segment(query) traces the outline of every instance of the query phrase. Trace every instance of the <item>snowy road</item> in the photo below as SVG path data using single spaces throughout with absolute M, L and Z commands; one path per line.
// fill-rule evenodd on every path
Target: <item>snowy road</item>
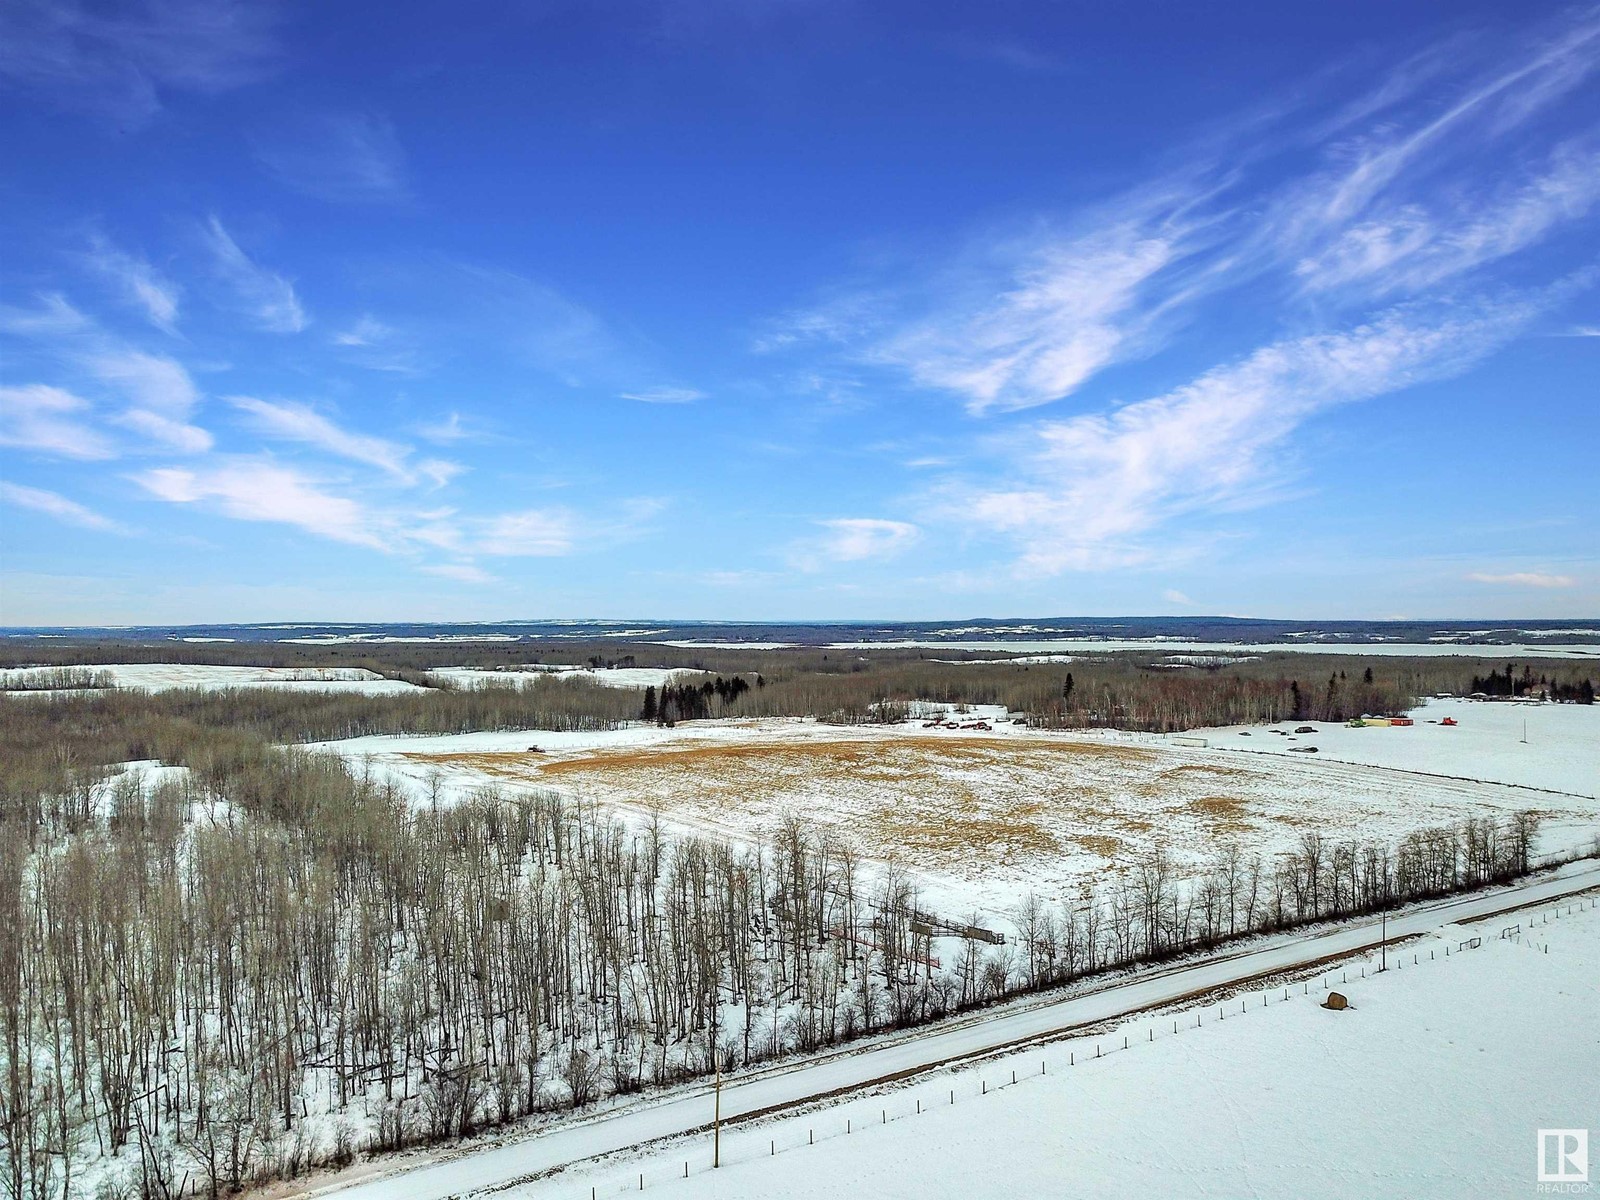
M 1100 990 L 1026 1008 L 1004 1008 L 929 1027 L 923 1032 L 876 1047 L 769 1070 L 723 1085 L 722 1107 L 725 1120 L 793 1106 L 886 1079 L 997 1050 L 1181 1000 L 1191 995 L 1355 952 L 1378 942 L 1379 921 L 1375 920 L 1145 973 Z M 650 1105 L 634 1106 L 588 1120 L 559 1125 L 537 1135 L 347 1185 L 331 1184 L 310 1194 L 338 1193 L 342 1200 L 437 1200 L 490 1188 L 566 1165 L 706 1127 L 712 1114 L 709 1088 L 700 1088 Z M 1389 920 L 1390 939 L 1429 934 L 1446 925 L 1600 886 L 1600 864 L 1580 863 L 1517 887 L 1421 905 Z

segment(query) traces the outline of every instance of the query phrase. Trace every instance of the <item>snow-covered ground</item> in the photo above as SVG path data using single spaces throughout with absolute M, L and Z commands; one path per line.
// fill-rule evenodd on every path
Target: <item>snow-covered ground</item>
M 1110 976 L 904 1033 L 884 1035 L 818 1055 L 736 1073 L 723 1081 L 723 1170 L 709 1172 L 712 1086 L 706 1081 L 546 1120 L 491 1138 L 374 1161 L 281 1190 L 293 1196 L 341 1191 L 352 1200 L 422 1200 L 508 1194 L 534 1198 L 663 1190 L 690 1181 L 678 1195 L 759 1196 L 930 1196 L 1100 1195 L 1102 1174 L 1173 1120 L 1189 1122 L 1184 1145 L 1198 1171 L 1178 1169 L 1185 1157 L 1162 1153 L 1158 1171 L 1135 1180 L 1153 1195 L 1501 1195 L 1505 1189 L 1417 1191 L 1406 1174 L 1393 1186 L 1356 1186 L 1352 1174 L 1321 1182 L 1321 1189 L 1240 1186 L 1230 1172 L 1254 1169 L 1254 1152 L 1286 1154 L 1290 1138 L 1336 1116 L 1353 1127 L 1290 1159 L 1319 1169 L 1338 1160 L 1373 1122 L 1404 1120 L 1433 1079 L 1478 1083 L 1481 1042 L 1506 1042 L 1496 1025 L 1526 1034 L 1530 1013 L 1552 1013 L 1547 1035 L 1574 1009 L 1587 1014 L 1565 1029 L 1583 1047 L 1550 1055 L 1548 1035 L 1528 1062 L 1525 1038 L 1501 1046 L 1488 1074 L 1508 1068 L 1520 1086 L 1479 1088 L 1498 1117 L 1520 1122 L 1528 1077 L 1545 1071 L 1541 1127 L 1581 1125 L 1559 1109 L 1571 1097 L 1594 1096 L 1596 923 L 1577 910 L 1600 902 L 1600 868 L 1585 862 L 1501 889 L 1425 903 L 1387 918 L 1389 973 L 1375 979 L 1382 923 L 1374 919 L 1259 938 L 1212 955 Z M 1552 977 L 1523 970 L 1573 926 L 1589 947 Z M 1056 1155 L 1076 1169 L 1036 1189 L 987 1167 L 997 1157 L 1017 1157 L 1035 1171 L 1049 1171 Z M 1380 1006 L 1377 990 L 1442 969 L 1444 981 L 1404 999 L 1405 1012 Z M 951 1107 L 969 1135 L 955 1140 L 965 1164 L 956 1178 L 941 1180 L 950 1127 L 927 1119 Z M 1005 1126 L 1045 1101 L 1057 1133 L 1047 1138 L 1014 1134 Z M 1213 1123 L 1182 1112 L 1213 1105 L 1211 1070 L 1226 1089 L 1222 1139 Z M 840 1165 L 834 1155 L 856 1143 L 885 1168 L 849 1186 L 860 1161 Z M 1320 1020 L 1356 1020 L 1371 1008 L 1391 1018 L 1376 1030 L 1370 1021 L 1332 1042 Z M 1314 1007 L 1335 988 L 1358 1007 L 1340 1014 Z M 1472 1146 L 1484 1131 L 1478 1126 L 1452 1132 L 1448 1147 Z M 1493 957 L 1500 932 L 1512 931 L 1519 955 Z M 1365 1076 L 1385 1084 L 1344 1112 Z M 1448 972 L 1488 950 L 1492 957 L 1465 976 Z M 1394 1054 L 1389 1038 L 1402 1042 L 1394 1071 L 1368 1063 Z M 1316 1100 L 1333 1074 L 1337 1111 Z M 908 1142 L 887 1144 L 867 1139 L 899 1129 Z M 1280 1096 L 1296 1100 L 1287 1132 Z M 919 1162 L 900 1182 L 894 1172 L 913 1157 Z M 1435 1002 L 1440 988 L 1457 992 L 1447 1005 Z M 1259 1128 L 1258 1141 L 1229 1128 Z
M 1478 780 L 1594 797 L 1600 794 L 1600 706 L 1562 704 L 1434 699 L 1413 711 L 1414 726 L 1351 728 L 1343 724 L 1313 723 L 1316 734 L 1291 737 L 1270 732 L 1274 729 L 1291 731 L 1306 723 L 1285 721 L 1271 727 L 1243 726 L 1191 731 L 1183 736 L 1204 737 L 1211 746 L 1260 754 L 1285 754 L 1297 747 L 1316 745 L 1319 759 Z M 1448 718 L 1458 723 L 1453 726 L 1439 724 Z
M 117 688 L 136 688 L 157 691 L 179 688 L 286 687 L 322 691 L 356 691 L 371 694 L 407 692 L 421 690 L 411 683 L 386 678 L 374 672 L 357 668 L 305 668 L 188 664 L 143 663 L 139 664 L 94 664 L 83 669 L 98 673 L 109 673 Z M 0 668 L 0 680 L 17 675 L 25 676 L 36 668 Z
M 563 1172 L 497 1194 L 536 1200 L 577 1200 L 638 1192 L 684 1200 L 758 1196 L 779 1200 L 815 1200 L 863 1196 L 934 1200 L 988 1200 L 1016 1196 L 1237 1197 L 1243 1196 L 1465 1198 L 1536 1195 L 1539 1129 L 1586 1129 L 1600 1137 L 1600 913 L 1590 897 L 1445 931 L 1390 952 L 1388 973 L 1377 973 L 1377 955 L 1245 993 L 1224 1003 L 1146 1014 L 1067 1041 L 969 1066 L 805 1113 L 724 1130 L 721 1169 L 711 1171 L 708 1133 Z M 1347 994 L 1352 1007 L 1340 1013 L 1319 1006 L 1330 987 Z M 1514 923 L 1521 933 L 1502 940 L 1501 929 Z
M 927 904 L 949 916 L 977 914 L 1000 924 L 1030 890 L 1048 898 L 1076 894 L 1086 882 L 1124 868 L 1158 843 L 1181 869 L 1201 869 L 1231 845 L 1270 857 L 1314 828 L 1331 840 L 1399 839 L 1413 830 L 1534 807 L 1545 815 L 1537 851 L 1551 853 L 1589 846 L 1600 832 L 1600 708 L 1574 705 L 1514 706 L 1459 701 L 1423 707 L 1414 727 L 1358 729 L 1321 725 L 1313 735 L 1273 734 L 1265 728 L 1196 731 L 1204 746 L 1127 732 L 1045 733 L 1012 723 L 992 705 L 932 723 L 935 705 L 901 725 L 840 727 L 799 719 L 704 721 L 586 733 L 516 732 L 434 737 L 372 737 L 328 744 L 340 754 L 397 781 L 416 797 L 450 801 L 488 784 L 513 790 L 551 788 L 603 803 L 633 823 L 660 816 L 668 826 L 745 840 L 771 837 L 791 814 L 832 832 L 878 865 L 892 861 L 914 878 Z M 1426 723 L 1454 713 L 1460 724 L 1450 728 Z M 1529 720 L 1529 744 L 1520 743 L 1523 716 Z M 1287 753 L 1313 744 L 1318 754 Z
M 518 670 L 496 670 L 468 667 L 441 667 L 431 669 L 428 673 L 431 677 L 452 682 L 461 687 L 518 685 L 554 675 L 564 678 L 585 678 L 609 687 L 630 688 L 659 687 L 681 675 L 697 675 L 701 672 L 669 668 L 596 668 L 534 664 Z

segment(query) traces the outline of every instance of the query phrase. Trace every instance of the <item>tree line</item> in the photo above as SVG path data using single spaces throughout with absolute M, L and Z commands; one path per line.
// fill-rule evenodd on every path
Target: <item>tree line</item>
M 1542 672 L 1536 677 L 1530 665 L 1524 664 L 1520 677 L 1515 672 L 1513 664 L 1507 664 L 1503 672 L 1492 670 L 1485 676 L 1474 676 L 1471 682 L 1472 693 L 1496 697 L 1523 698 L 1592 705 L 1595 698 L 1595 689 L 1592 681 L 1586 677 L 1573 679 L 1558 679 Z
M 659 694 L 654 686 L 646 687 L 639 717 L 642 721 L 670 727 L 680 720 L 704 719 L 729 714 L 740 697 L 751 690 L 752 685 L 739 675 L 725 680 L 720 674 L 697 685 L 692 683 L 662 685 Z M 759 674 L 755 674 L 755 688 L 765 688 L 765 679 Z
M 864 863 L 851 847 L 793 817 L 768 841 L 743 845 L 675 833 L 657 819 L 630 822 L 555 794 L 482 793 L 453 808 L 417 801 L 330 755 L 272 746 L 261 734 L 194 727 L 160 756 L 190 769 L 154 781 L 69 763 L 60 774 L 15 771 L 8 757 L 0 819 L 0 1121 L 5 1196 L 41 1200 L 80 1192 L 91 1159 L 124 1165 L 102 1177 L 129 1196 L 215 1195 L 362 1153 L 466 1134 L 526 1116 L 814 1049 L 1229 939 L 1509 879 L 1529 869 L 1532 814 L 1416 832 L 1397 842 L 1327 840 L 1311 829 L 1280 856 L 1226 849 L 1213 869 L 1193 876 L 1157 848 L 1106 884 L 1064 897 L 1026 897 L 1011 916 L 1016 934 L 1004 945 L 935 937 L 913 879 L 894 865 Z M 144 734 L 110 725 L 96 729 L 97 743 L 124 739 L 116 754 Z M 119 715 L 92 707 L 77 710 L 86 720 Z

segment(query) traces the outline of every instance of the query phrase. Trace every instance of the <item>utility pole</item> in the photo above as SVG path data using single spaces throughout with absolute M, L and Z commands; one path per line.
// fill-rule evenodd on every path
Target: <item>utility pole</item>
M 714 1089 L 714 1130 L 713 1169 L 720 1168 L 720 1096 L 721 1084 L 720 1051 L 718 1040 L 718 1022 L 720 1011 L 720 981 L 721 969 L 719 961 L 717 968 L 713 987 L 711 1023 L 711 1051 L 714 1063 L 715 1076 Z
M 1387 935 L 1386 931 L 1387 919 L 1387 909 L 1385 908 L 1382 915 L 1382 932 L 1381 936 L 1382 952 L 1382 964 L 1379 971 L 1387 971 L 1386 961 Z

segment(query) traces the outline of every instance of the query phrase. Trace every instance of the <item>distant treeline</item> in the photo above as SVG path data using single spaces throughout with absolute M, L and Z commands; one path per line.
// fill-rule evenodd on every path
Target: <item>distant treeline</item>
M 73 667 L 42 667 L 21 670 L 0 678 L 0 691 L 37 691 L 111 688 L 116 685 L 113 675 L 107 671 Z
M 640 715 L 641 720 L 670 727 L 680 720 L 704 719 L 726 711 L 753 686 L 739 675 L 727 680 L 718 675 L 699 684 L 663 685 L 658 695 L 656 687 L 646 687 Z M 765 688 L 765 679 L 758 673 L 755 678 L 756 688 Z M 713 711 L 713 700 L 718 703 Z
M 1535 677 L 1531 666 L 1525 664 L 1520 676 L 1516 674 L 1513 665 L 1508 664 L 1503 672 L 1493 671 L 1482 677 L 1474 676 L 1471 684 L 1472 692 L 1498 697 L 1526 698 L 1593 705 L 1595 697 L 1595 687 L 1587 677 L 1575 681 L 1554 678 L 1542 672 Z

